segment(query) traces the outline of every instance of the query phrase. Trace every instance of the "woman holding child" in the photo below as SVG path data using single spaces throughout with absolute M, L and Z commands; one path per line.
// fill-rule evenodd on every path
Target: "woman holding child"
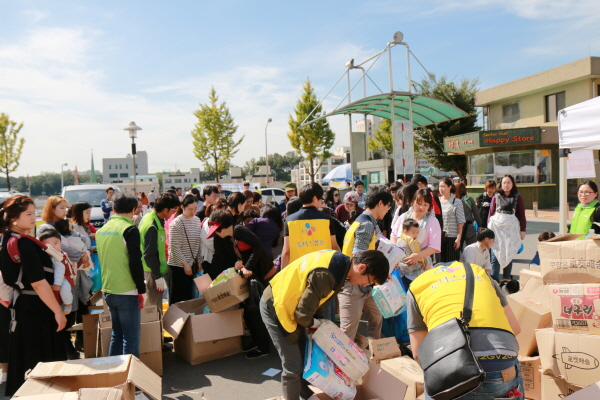
M 431 268 L 432 262 L 430 256 L 441 251 L 441 231 L 439 223 L 432 209 L 432 204 L 433 200 L 428 189 L 420 189 L 414 194 L 412 204 L 408 211 L 402 214 L 398 219 L 392 228 L 391 239 L 392 242 L 398 244 L 405 242 L 412 243 L 414 248 L 419 251 L 413 252 L 404 260 L 407 267 L 403 273 L 403 280 L 407 288 L 412 281 L 426 269 Z M 407 224 L 409 229 L 404 229 L 403 224 L 410 219 L 414 220 L 418 225 L 418 230 L 410 224 Z M 417 246 L 414 246 L 415 239 Z M 401 271 L 404 266 L 400 266 Z M 415 265 L 420 265 L 416 268 L 415 269 Z M 407 253 L 411 253 L 410 249 Z
M 15 262 L 9 253 L 9 245 L 4 245 L 0 253 L 0 267 L 5 283 L 15 288 L 21 269 L 22 273 L 21 282 L 23 288 L 14 305 L 16 325 L 10 339 L 8 379 L 6 383 L 5 395 L 11 397 L 23 383 L 26 371 L 35 367 L 38 362 L 47 362 L 64 360 L 67 358 L 65 348 L 63 331 L 67 321 L 51 287 L 54 282 L 53 262 L 49 255 L 31 240 L 21 237 L 17 242 L 17 247 L 20 254 L 20 263 Z M 16 195 L 6 200 L 0 212 L 0 225 L 3 236 L 3 243 L 7 244 L 9 239 L 16 234 L 32 234 L 35 227 L 35 206 L 33 200 L 23 195 Z

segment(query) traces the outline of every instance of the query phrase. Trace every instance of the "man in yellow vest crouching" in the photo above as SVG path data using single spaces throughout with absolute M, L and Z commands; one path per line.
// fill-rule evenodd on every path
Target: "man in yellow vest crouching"
M 297 400 L 310 397 L 311 393 L 302 377 L 304 348 L 307 328 L 316 328 L 322 323 L 319 319 L 323 314 L 323 303 L 339 292 L 347 279 L 354 285 L 369 287 L 386 282 L 389 271 L 389 262 L 381 251 L 369 250 L 350 257 L 333 250 L 321 250 L 303 256 L 290 264 L 273 278 L 264 292 L 260 304 L 261 315 L 282 361 L 282 375 L 283 397 L 287 400 Z

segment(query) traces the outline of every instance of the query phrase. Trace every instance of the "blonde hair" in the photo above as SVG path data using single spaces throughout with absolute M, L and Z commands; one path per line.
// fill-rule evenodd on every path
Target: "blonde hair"
M 68 206 L 68 202 L 61 196 L 50 196 L 47 200 L 44 206 L 41 217 L 43 221 L 48 222 L 54 222 L 57 220 L 54 213 L 56 207 L 63 202 Z

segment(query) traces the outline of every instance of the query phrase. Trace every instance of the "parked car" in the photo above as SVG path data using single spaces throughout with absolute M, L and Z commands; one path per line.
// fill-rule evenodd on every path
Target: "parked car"
M 278 188 L 261 188 L 260 190 L 262 197 L 263 204 L 271 201 L 275 201 L 276 203 L 280 203 L 284 198 L 285 197 L 285 193 L 284 189 Z
M 66 199 L 70 205 L 79 201 L 84 201 L 89 203 L 92 207 L 90 221 L 97 229 L 104 225 L 104 217 L 100 205 L 101 200 L 106 199 L 106 190 L 110 187 L 114 189 L 115 194 L 120 192 L 119 187 L 107 184 L 90 184 L 86 185 L 73 185 L 64 187 L 62 193 L 62 197 Z

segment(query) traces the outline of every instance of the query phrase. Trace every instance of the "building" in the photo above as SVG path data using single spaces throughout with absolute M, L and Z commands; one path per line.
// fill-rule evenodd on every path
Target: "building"
M 194 184 L 200 183 L 200 172 L 199 168 L 191 168 L 190 172 L 163 172 L 162 181 L 163 190 L 166 190 L 171 187 L 175 187 L 177 189 L 181 188 L 183 192 L 184 192 Z
M 318 159 L 313 160 L 313 164 L 316 171 L 314 178 L 314 181 L 322 185 L 322 180 L 331 170 L 340 165 L 348 163 L 348 156 L 350 149 L 348 146 L 344 146 L 333 149 L 333 155 L 320 165 L 322 160 Z M 298 188 L 311 182 L 308 170 L 304 164 L 300 162 L 299 166 L 291 171 L 291 180 L 297 184 Z
M 137 189 L 137 193 L 143 192 L 147 195 L 152 189 L 156 193 L 160 193 L 159 180 L 156 175 L 141 175 L 137 174 L 137 181 L 135 187 Z M 126 193 L 135 193 L 133 176 L 129 177 L 120 179 L 121 180 L 111 183 L 115 186 L 119 187 L 120 190 Z
M 509 174 L 514 177 L 527 208 L 531 208 L 533 202 L 538 202 L 540 208 L 558 207 L 558 133 L 557 112 L 564 108 L 590 99 L 598 95 L 600 88 L 600 57 L 588 57 L 580 60 L 481 91 L 476 94 L 476 106 L 482 107 L 485 130 L 446 138 L 443 149 L 450 154 L 465 154 L 468 158 L 468 189 L 473 194 L 481 192 L 486 181 L 492 179 L 500 182 L 504 175 Z M 573 180 L 569 182 L 568 192 L 573 195 L 576 190 L 577 181 Z
M 111 183 L 116 182 L 133 175 L 133 158 L 131 154 L 127 154 L 127 156 L 123 158 L 102 158 L 103 170 L 103 179 L 105 183 Z M 148 166 L 148 156 L 146 151 L 138 151 L 136 155 L 136 171 L 137 175 L 149 175 Z

